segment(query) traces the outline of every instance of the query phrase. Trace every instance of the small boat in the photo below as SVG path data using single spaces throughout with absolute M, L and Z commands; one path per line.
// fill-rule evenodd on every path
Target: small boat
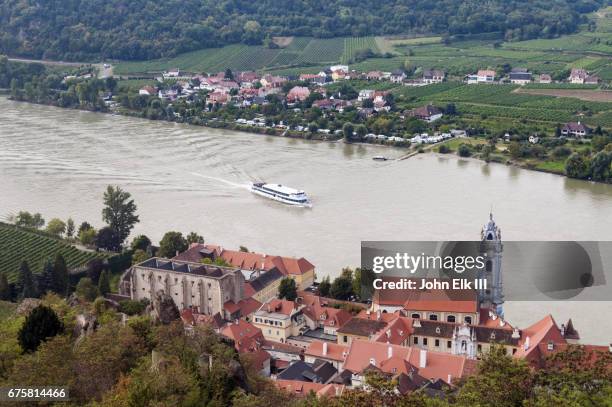
M 385 156 L 375 156 L 371 158 L 374 160 L 377 161 L 387 161 L 389 158 Z
M 263 182 L 255 182 L 251 184 L 251 192 L 289 205 L 312 208 L 312 203 L 304 191 L 277 184 L 271 184 Z

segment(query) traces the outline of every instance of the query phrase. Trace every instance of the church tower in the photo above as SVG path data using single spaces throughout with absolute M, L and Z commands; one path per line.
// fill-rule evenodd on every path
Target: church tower
M 498 316 L 503 317 L 503 305 L 504 301 L 503 290 L 502 270 L 501 266 L 503 246 L 501 238 L 501 229 L 496 225 L 491 212 L 489 221 L 483 228 L 481 232 L 480 255 L 485 256 L 485 268 L 479 272 L 478 278 L 486 279 L 487 283 L 486 289 L 480 289 L 478 293 L 479 303 L 481 308 L 487 308 L 496 313 Z

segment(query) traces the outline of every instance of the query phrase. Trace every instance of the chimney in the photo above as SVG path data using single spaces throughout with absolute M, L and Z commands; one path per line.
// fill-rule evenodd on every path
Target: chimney
M 521 338 L 520 337 L 519 329 L 515 327 L 516 328 L 513 328 L 512 338 L 515 339 Z
M 381 313 L 380 308 L 378 311 L 377 309 L 377 313 L 376 317 L 377 315 L 377 320 L 380 320 L 381 318 Z
M 388 346 L 387 358 L 392 358 L 393 356 L 393 348 L 392 346 Z
M 609 346 L 609 352 L 612 353 L 612 343 L 610 343 Z
M 323 342 L 323 348 L 322 353 L 323 355 L 327 355 L 328 348 L 328 344 L 327 342 Z
M 420 349 L 419 360 L 419 368 L 425 368 L 427 363 L 427 350 L 423 349 Z
M 452 375 L 450 374 L 448 374 L 447 379 L 448 379 L 447 382 L 449 384 L 453 383 L 452 382 Z
M 527 336 L 524 344 L 524 349 L 527 350 L 529 349 L 530 345 L 530 338 L 531 337 Z
M 177 257 L 180 253 L 179 250 L 176 250 L 176 255 Z
M 501 318 L 499 323 L 500 327 L 506 326 L 505 325 L 505 321 L 502 319 Z

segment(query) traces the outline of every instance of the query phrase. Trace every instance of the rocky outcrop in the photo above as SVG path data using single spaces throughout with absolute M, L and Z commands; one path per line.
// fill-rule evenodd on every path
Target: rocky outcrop
M 24 298 L 19 304 L 16 310 L 17 315 L 24 316 L 28 316 L 31 311 L 43 302 L 39 299 L 35 298 Z
M 95 315 L 91 314 L 78 314 L 75 319 L 75 324 L 73 332 L 73 336 L 77 338 L 76 343 L 80 342 L 83 338 L 93 333 L 97 328 L 99 324 Z
M 148 313 L 158 322 L 165 324 L 168 324 L 180 318 L 180 313 L 171 296 L 160 290 L 155 295 L 151 303 L 147 308 Z

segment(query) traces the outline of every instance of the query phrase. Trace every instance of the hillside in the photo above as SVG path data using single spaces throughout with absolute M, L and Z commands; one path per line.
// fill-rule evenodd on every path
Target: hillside
M 102 255 L 92 252 L 88 252 L 80 250 L 58 239 L 39 233 L 27 230 L 3 223 L 0 223 L 0 273 L 7 274 L 9 281 L 15 281 L 21 262 L 27 260 L 31 270 L 35 273 L 41 272 L 45 263 L 49 258 L 52 262 L 58 252 L 64 256 L 69 269 L 87 264 L 87 262 Z
M 584 13 L 592 12 L 604 4 L 606 0 L 556 0 L 514 1 L 492 0 L 484 4 L 477 0 L 442 0 L 435 2 L 423 0 L 345 0 L 326 3 L 324 7 L 316 0 L 261 0 L 256 2 L 243 0 L 171 0 L 160 2 L 149 0 L 135 0 L 128 2 L 117 0 L 74 0 L 68 1 L 0 0 L 0 52 L 15 56 L 52 59 L 79 60 L 110 58 L 124 60 L 144 60 L 163 57 L 171 57 L 188 51 L 239 43 L 254 45 L 268 43 L 269 36 L 300 36 L 326 38 L 345 36 L 361 37 L 365 36 L 428 33 L 451 35 L 498 33 L 508 40 L 521 40 L 535 38 L 553 38 L 576 30 Z

